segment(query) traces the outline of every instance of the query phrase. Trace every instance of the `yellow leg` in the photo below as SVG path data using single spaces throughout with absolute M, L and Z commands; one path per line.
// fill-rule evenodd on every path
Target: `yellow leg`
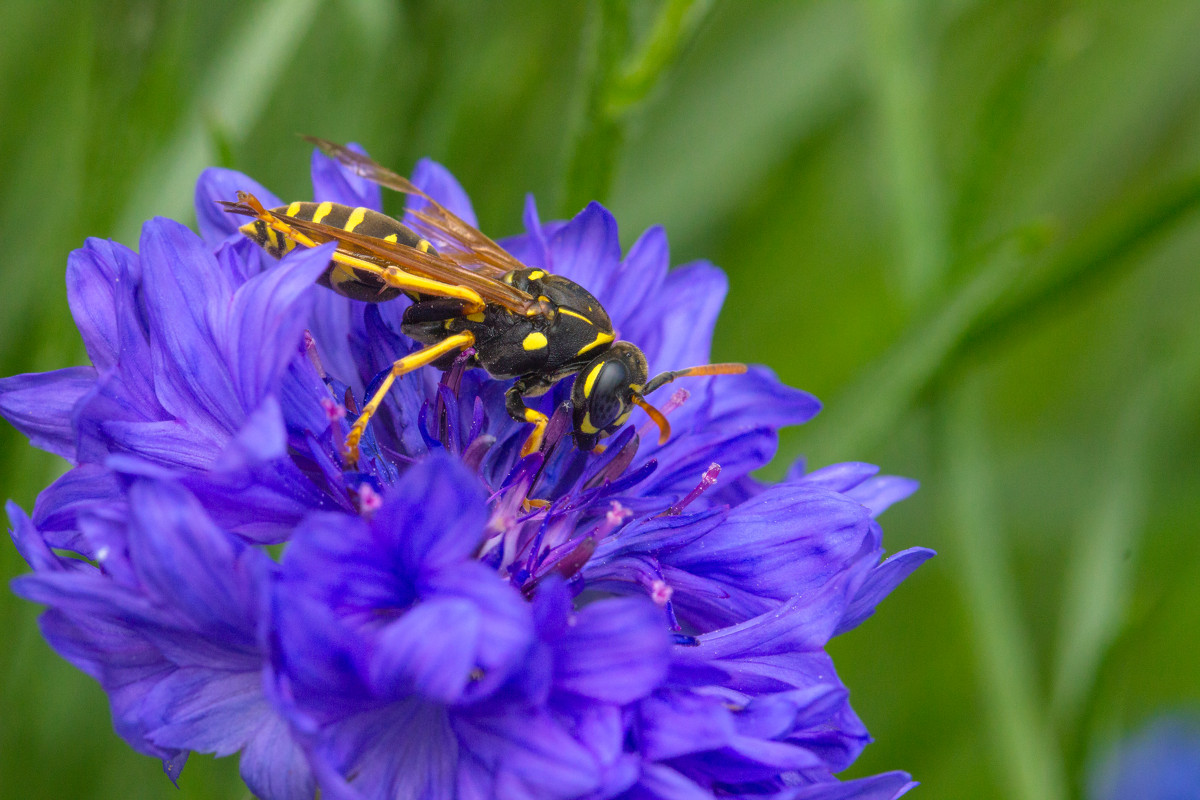
M 379 387 L 372 396 L 355 422 L 345 440 L 345 446 L 347 465 L 352 468 L 357 465 L 359 454 L 359 443 L 370 419 L 376 412 L 396 378 L 431 363 L 447 353 L 468 348 L 474 344 L 474 335 L 467 331 L 448 337 L 440 342 L 397 360 Z
M 546 415 L 537 410 L 526 408 L 524 413 L 525 421 L 534 424 L 534 428 L 527 438 L 520 452 L 521 457 L 525 457 L 539 450 L 542 443 L 549 419 Z
M 392 287 L 408 291 L 463 300 L 466 304 L 463 313 L 468 314 L 484 311 L 485 303 L 478 293 L 466 287 L 441 282 L 408 273 L 395 266 L 380 267 L 380 265 L 346 253 L 335 251 L 331 260 L 349 267 L 366 271 L 378 276 L 380 280 Z

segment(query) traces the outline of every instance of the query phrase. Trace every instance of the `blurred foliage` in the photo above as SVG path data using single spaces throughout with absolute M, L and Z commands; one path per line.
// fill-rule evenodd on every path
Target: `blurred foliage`
M 1200 701 L 1200 402 L 1200 5 L 1190 0 L 925 0 L 717 2 L 599 0 L 586 4 L 312 0 L 87 3 L 21 0 L 0 4 L 0 158 L 0 374 L 79 364 L 83 353 L 67 311 L 62 276 L 67 253 L 91 235 L 135 244 L 140 221 L 159 214 L 191 219 L 191 185 L 202 166 L 219 163 L 247 171 L 285 197 L 306 197 L 308 153 L 295 132 L 361 142 L 381 161 L 404 169 L 426 154 L 450 166 L 472 195 L 486 231 L 516 232 L 524 193 L 536 193 L 546 218 L 596 195 L 616 212 L 627 244 L 648 224 L 665 224 L 678 261 L 708 257 L 728 270 L 731 286 L 714 356 L 764 363 L 826 401 L 827 410 L 802 430 L 786 432 L 773 476 L 802 452 L 813 466 L 854 458 L 921 479 L 926 488 L 883 518 L 889 550 L 925 543 L 940 551 L 861 628 L 830 646 L 859 711 L 877 739 L 850 774 L 905 768 L 923 782 L 916 798 L 1077 798 L 1088 757 L 1156 711 Z M 36 631 L 37 608 L 4 595 L 0 609 L 9 644 L 0 655 L 0 784 L 6 797 L 241 798 L 234 761 L 193 757 L 177 794 L 152 760 L 133 754 L 112 732 L 102 691 L 51 653 Z M 6 427 L 0 434 L 3 493 L 26 507 L 61 465 Z M 24 568 L 9 547 L 0 551 L 0 572 L 8 578 Z

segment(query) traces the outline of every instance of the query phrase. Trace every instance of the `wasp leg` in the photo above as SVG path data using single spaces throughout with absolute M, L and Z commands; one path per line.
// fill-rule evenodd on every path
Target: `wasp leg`
M 551 384 L 532 378 L 519 378 L 505 394 L 505 408 L 514 420 L 533 424 L 534 428 L 527 438 L 521 450 L 521 457 L 528 456 L 540 449 L 549 418 L 541 412 L 527 407 L 523 399 L 526 395 L 539 393 L 548 389 Z
M 341 265 L 377 276 L 383 283 L 403 291 L 460 299 L 466 303 L 465 314 L 484 311 L 485 304 L 481 296 L 472 289 L 431 279 L 408 273 L 394 266 L 385 266 L 339 250 L 332 255 L 331 260 Z M 238 192 L 239 201 L 255 212 L 255 216 L 273 230 L 302 246 L 312 248 L 320 244 L 269 210 L 265 209 L 252 194 Z
M 389 372 L 353 424 L 345 442 L 347 465 L 352 468 L 357 465 L 359 454 L 359 443 L 367 425 L 378 409 L 387 392 L 397 378 L 435 361 L 447 353 L 468 348 L 474 344 L 475 337 L 471 332 L 465 331 L 448 337 L 442 341 L 418 351 L 396 361 Z
M 336 250 L 330 260 L 354 269 L 361 270 L 377 275 L 381 281 L 392 287 L 408 292 L 445 297 L 461 300 L 465 303 L 463 315 L 481 312 L 487 307 L 481 296 L 470 288 L 441 282 L 408 273 L 394 266 L 382 267 L 372 262 Z

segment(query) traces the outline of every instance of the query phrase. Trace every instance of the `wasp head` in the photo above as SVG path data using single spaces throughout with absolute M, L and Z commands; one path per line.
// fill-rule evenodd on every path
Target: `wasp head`
M 628 342 L 617 342 L 590 362 L 577 376 L 572 393 L 574 436 L 577 446 L 582 450 L 591 450 L 598 441 L 614 432 L 626 422 L 641 393 L 648 376 L 647 362 L 641 350 Z

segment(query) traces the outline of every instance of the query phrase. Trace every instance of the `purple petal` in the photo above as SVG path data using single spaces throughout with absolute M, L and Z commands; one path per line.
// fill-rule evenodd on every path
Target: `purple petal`
M 804 465 L 801 460 L 792 468 L 800 470 L 794 476 L 789 473 L 789 483 L 793 480 L 839 492 L 845 493 L 877 474 L 880 470 L 877 466 L 861 462 L 847 462 L 830 465 L 806 474 L 803 471 Z
M 639 781 L 627 794 L 622 796 L 622 800 L 712 800 L 713 796 L 712 792 L 703 788 L 674 769 L 662 764 L 650 763 L 644 765 Z
M 906 772 L 892 772 L 850 781 L 840 782 L 835 781 L 790 789 L 772 796 L 771 800 L 895 800 L 917 785 Z
M 373 520 L 372 529 L 403 564 L 433 571 L 461 562 L 469 556 L 482 539 L 487 513 L 484 495 L 477 476 L 467 470 L 457 458 L 438 454 L 422 460 L 409 469 L 402 481 L 391 489 Z M 448 518 L 444 509 L 455 509 L 456 513 Z
M 354 207 L 362 206 L 377 211 L 382 211 L 382 200 L 380 186 L 318 150 L 314 150 L 311 162 L 311 171 L 314 200 L 335 202 Z M 356 143 L 348 143 L 347 148 L 366 156 L 366 151 Z
M 451 704 L 460 698 L 475 666 L 474 654 L 482 625 L 481 614 L 474 604 L 460 599 L 435 599 L 412 608 L 387 627 L 377 640 L 378 648 L 370 662 L 370 678 L 372 686 L 383 698 L 396 698 L 415 692 L 433 701 Z
M 275 716 L 263 698 L 260 671 L 217 671 L 195 668 L 185 668 L 174 671 L 156 684 L 147 696 L 146 707 L 155 711 L 158 718 L 147 720 L 147 735 L 155 743 L 166 748 L 194 750 L 224 756 L 240 750 L 251 735 L 266 719 Z
M 621 252 L 616 221 L 604 207 L 593 202 L 550 237 L 549 248 L 556 273 L 586 288 L 605 285 L 611 272 L 615 270 L 621 258 Z
M 145 300 L 150 319 L 156 394 L 165 409 L 203 430 L 213 439 L 236 429 L 245 413 L 214 334 L 224 329 L 232 288 L 199 238 L 185 227 L 171 220 L 158 218 L 144 224 L 140 249 L 144 277 Z
M 478 222 L 469 197 L 457 180 L 444 166 L 428 158 L 418 161 L 411 178 L 413 184 L 462 220 L 473 227 L 478 227 Z M 406 202 L 406 208 L 411 211 L 418 211 L 428 204 L 420 197 L 410 196 Z
M 713 330 L 728 289 L 728 280 L 722 271 L 708 262 L 696 262 L 675 269 L 668 273 L 661 290 L 662 296 L 671 299 L 664 309 L 647 307 L 644 313 L 630 323 L 630 329 L 619 332 L 643 348 L 653 371 L 658 372 L 703 364 L 709 361 Z
M 872 517 L 877 517 L 890 506 L 911 496 L 919 487 L 919 482 L 913 479 L 891 476 L 882 476 L 867 481 L 847 492 L 848 496 L 870 509 Z
M 852 600 L 833 635 L 839 635 L 856 627 L 873 614 L 877 605 L 918 567 L 936 554 L 933 550 L 921 547 L 915 547 L 897 553 L 888 558 L 873 569 Z
M 217 201 L 235 201 L 239 191 L 250 192 L 268 209 L 276 208 L 285 204 L 258 182 L 237 171 L 216 167 L 204 169 L 197 181 L 194 198 L 198 227 L 207 247 L 213 251 L 224 241 L 237 232 L 238 228 L 247 221 L 246 217 L 229 213 L 220 206 Z
M 597 601 L 580 610 L 565 635 L 554 644 L 555 684 L 557 688 L 602 701 L 625 704 L 647 694 L 666 678 L 670 649 L 663 612 L 648 601 L 640 598 L 622 598 Z
M 467 562 L 453 569 L 426 576 L 420 583 L 420 590 L 424 596 L 435 598 L 455 598 L 469 601 L 480 615 L 481 629 L 472 649 L 475 663 L 485 672 L 484 677 L 471 686 L 471 694 L 488 692 L 514 672 L 526 666 L 524 661 L 533 638 L 531 605 L 508 583 L 498 579 L 493 571 L 476 562 Z M 459 645 L 467 650 L 469 644 L 464 640 Z
M 195 499 L 178 485 L 163 481 L 137 480 L 130 489 L 130 549 L 139 576 L 147 595 L 179 610 L 196 630 L 207 630 L 229 653 L 227 667 L 244 667 L 241 654 L 253 654 L 259 583 L 265 576 L 266 556 L 258 551 L 249 549 L 213 524 Z
M 527 232 L 527 237 L 523 237 L 526 245 L 523 254 L 517 257 L 529 266 L 541 268 L 551 272 L 555 272 L 548 242 L 542 228 L 535 198 L 532 194 L 527 194 L 525 204 L 523 216 L 523 222 Z
M 669 263 L 669 251 L 666 233 L 660 226 L 654 226 L 644 232 L 632 246 L 622 262 L 613 272 L 604 286 L 588 287 L 601 298 L 605 308 L 616 327 L 622 330 L 633 324 L 628 322 L 643 312 L 647 304 L 658 305 L 654 298 L 661 297 L 662 285 L 668 273 Z
M 33 446 L 73 461 L 76 456 L 76 444 L 72 416 L 76 403 L 94 387 L 97 373 L 93 367 L 71 367 L 44 373 L 29 373 L 0 379 L 0 414 L 29 439 Z
M 69 255 L 66 275 L 68 302 L 92 364 L 103 372 L 114 365 L 121 350 L 120 333 L 117 312 L 117 283 L 123 276 L 138 275 L 140 271 L 136 253 L 114 242 L 94 238 L 87 240 L 83 248 L 74 251 Z
M 503 798 L 507 800 L 548 800 L 580 797 L 601 783 L 601 769 L 594 756 L 585 749 L 543 709 L 506 708 L 499 715 L 455 718 L 454 729 L 465 750 L 459 773 L 468 772 L 467 778 L 478 785 L 490 786 L 490 793 L 481 796 Z
M 311 311 L 318 278 L 327 266 L 336 244 L 331 242 L 313 249 L 298 249 L 284 258 L 278 267 L 252 278 L 233 294 L 227 326 L 222 343 L 235 380 L 243 409 L 255 408 L 267 393 L 275 387 L 287 365 L 295 356 Z
M 257 728 L 250 737 L 243 750 L 240 760 L 240 775 L 252 793 L 265 800 L 311 800 L 315 790 L 313 777 L 303 752 L 292 738 L 286 724 L 275 713 L 262 716 Z
M 33 522 L 52 547 L 72 550 L 90 558 L 96 555 L 86 540 L 79 535 L 78 516 L 82 513 L 100 514 L 116 519 L 123 519 L 126 513 L 126 503 L 116 476 L 111 470 L 94 464 L 79 466 L 67 472 L 39 494 L 34 508 Z

